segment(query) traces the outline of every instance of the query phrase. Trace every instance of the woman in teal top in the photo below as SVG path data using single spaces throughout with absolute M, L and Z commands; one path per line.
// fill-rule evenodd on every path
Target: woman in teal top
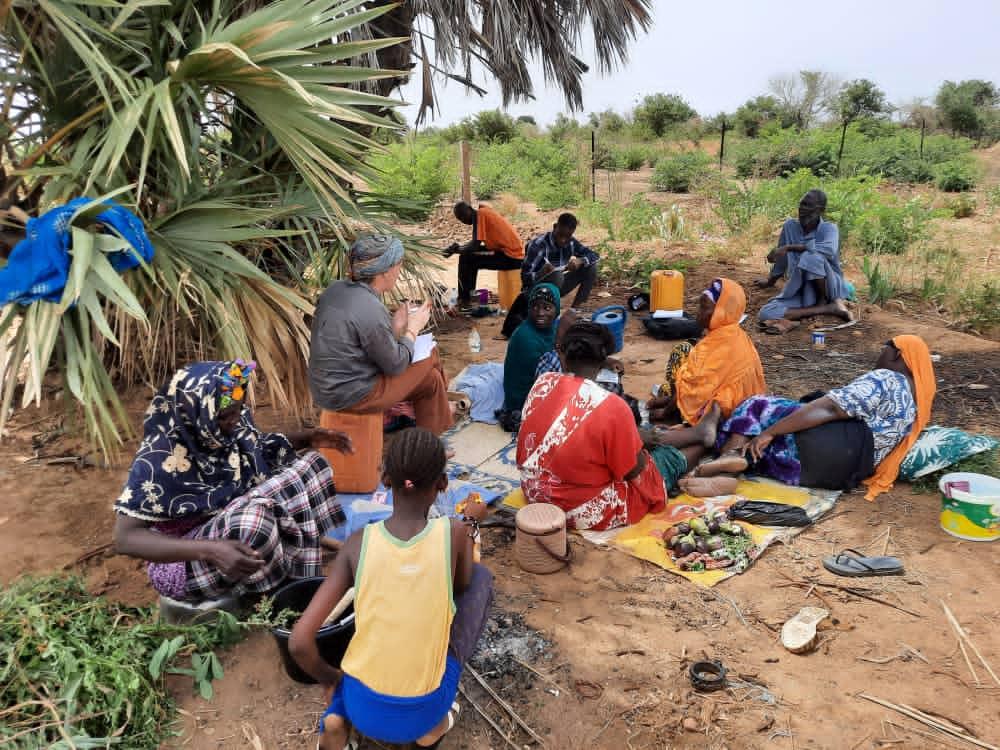
M 550 283 L 542 283 L 532 289 L 529 296 L 529 315 L 517 328 L 509 341 L 504 364 L 504 412 L 512 414 L 520 411 L 529 392 L 534 384 L 536 369 L 541 356 L 554 349 L 561 301 L 559 288 Z

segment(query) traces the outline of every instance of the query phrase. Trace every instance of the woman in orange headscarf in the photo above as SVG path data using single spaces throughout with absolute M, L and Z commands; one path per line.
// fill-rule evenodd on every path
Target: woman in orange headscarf
M 722 418 L 727 418 L 735 407 L 751 396 L 766 393 L 766 386 L 761 361 L 753 343 L 739 325 L 746 308 L 746 294 L 739 284 L 729 279 L 719 278 L 714 280 L 699 298 L 698 321 L 708 333 L 696 344 L 684 343 L 676 346 L 668 361 L 665 382 L 661 385 L 657 399 L 650 400 L 651 419 L 662 422 L 678 414 L 686 424 L 697 425 L 710 410 L 713 402 L 718 404 Z
M 871 500 L 892 488 L 903 459 L 929 421 L 937 384 L 928 347 L 918 336 L 900 335 L 885 344 L 873 370 L 807 404 L 772 396 L 754 397 L 741 404 L 720 430 L 721 458 L 698 467 L 695 474 L 706 476 L 752 470 L 787 483 L 834 489 L 851 489 L 863 480 L 868 488 L 866 499 Z

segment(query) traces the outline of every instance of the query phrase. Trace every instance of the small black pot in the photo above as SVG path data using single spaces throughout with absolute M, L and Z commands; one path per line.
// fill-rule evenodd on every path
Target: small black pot
M 352 605 L 341 616 L 339 622 L 324 626 L 317 632 L 316 641 L 320 655 L 333 667 L 339 668 L 355 630 L 353 617 L 344 624 L 344 620 L 354 612 Z M 292 582 L 283 587 L 275 594 L 273 612 L 278 613 L 285 609 L 290 609 L 301 612 L 306 609 L 316 591 L 325 579 L 321 577 L 313 577 Z M 290 628 L 274 627 L 271 632 L 275 639 L 284 668 L 289 677 L 297 682 L 307 684 L 315 684 L 316 680 L 302 670 L 292 657 L 289 651 Z

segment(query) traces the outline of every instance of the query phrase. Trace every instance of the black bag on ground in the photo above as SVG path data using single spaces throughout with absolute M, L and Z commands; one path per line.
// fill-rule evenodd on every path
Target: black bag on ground
M 856 419 L 829 422 L 794 434 L 794 439 L 798 450 L 801 469 L 800 486 L 845 491 L 852 490 L 874 474 L 874 441 L 871 431 L 864 422 Z
M 698 322 L 690 317 L 685 316 L 680 318 L 664 318 L 658 319 L 651 317 L 643 318 L 643 324 L 648 334 L 659 340 L 679 340 L 700 338 L 702 334 L 702 329 Z
M 738 501 L 728 508 L 727 513 L 731 519 L 738 520 L 757 525 L 770 526 L 801 527 L 810 525 L 812 522 L 803 508 L 785 504 L 762 501 Z

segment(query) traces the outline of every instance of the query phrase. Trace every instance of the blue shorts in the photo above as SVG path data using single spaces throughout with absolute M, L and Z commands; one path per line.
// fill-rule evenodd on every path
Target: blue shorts
M 329 706 L 320 720 L 319 731 L 323 731 L 323 721 L 329 714 L 344 717 L 364 736 L 378 741 L 396 744 L 410 743 L 427 734 L 442 721 L 451 707 L 458 690 L 462 667 L 458 660 L 449 654 L 446 663 L 446 668 L 440 686 L 427 695 L 414 697 L 397 697 L 384 695 L 370 689 L 360 681 L 345 673 L 334 694 Z

